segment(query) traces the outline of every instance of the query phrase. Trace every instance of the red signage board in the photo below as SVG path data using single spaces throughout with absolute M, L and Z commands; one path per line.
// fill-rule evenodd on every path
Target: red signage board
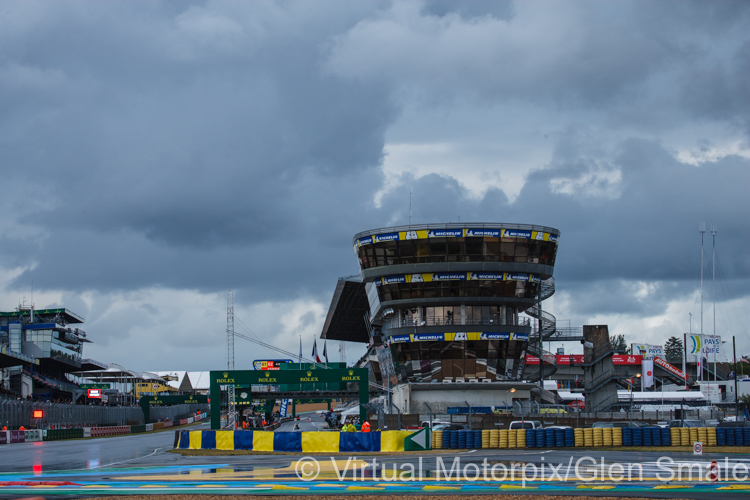
M 643 355 L 613 355 L 612 359 L 614 365 L 641 365 L 643 360 Z
M 101 398 L 101 389 L 88 389 L 88 398 Z
M 612 355 L 612 361 L 614 365 L 638 365 L 642 364 L 642 355 Z M 558 365 L 578 365 L 584 363 L 584 356 L 582 355 L 556 355 L 556 360 Z M 531 355 L 526 355 L 526 365 L 539 365 L 539 358 Z
M 658 357 L 654 357 L 654 364 L 671 373 L 675 375 L 683 380 L 687 380 L 687 375 L 682 371 Z

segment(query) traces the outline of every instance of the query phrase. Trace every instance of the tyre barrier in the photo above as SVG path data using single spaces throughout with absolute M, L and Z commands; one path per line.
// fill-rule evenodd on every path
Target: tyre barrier
M 653 427 L 649 428 L 577 429 L 539 429 L 463 431 L 435 431 L 432 436 L 433 449 L 476 449 L 483 448 L 502 449 L 544 447 L 577 447 L 586 446 L 586 435 L 592 442 L 596 436 L 597 446 L 632 447 L 682 446 L 683 437 L 690 439 L 690 428 L 665 429 Z M 304 432 L 234 431 L 175 431 L 175 449 L 204 449 L 309 452 L 392 451 L 404 451 L 404 441 L 413 431 L 387 431 L 366 433 Z M 692 433 L 707 446 L 743 445 L 750 444 L 750 428 L 699 428 Z

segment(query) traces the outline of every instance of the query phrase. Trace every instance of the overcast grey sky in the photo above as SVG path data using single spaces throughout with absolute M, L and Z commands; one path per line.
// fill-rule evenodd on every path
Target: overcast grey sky
M 413 190 L 413 222 L 481 221 L 544 224 L 562 230 L 555 275 L 558 293 L 544 306 L 564 324 L 607 324 L 630 341 L 658 343 L 687 330 L 691 312 L 694 332 L 699 329 L 700 221 L 718 224 L 716 332 L 736 337 L 744 352 L 750 351 L 750 3 L 743 1 L 454 1 L 298 1 L 144 2 L 0 1 L 0 310 L 12 310 L 33 287 L 36 307 L 64 306 L 85 317 L 90 340 L 85 356 L 142 370 L 205 370 L 225 367 L 226 289 L 234 289 L 237 317 L 259 337 L 296 353 L 300 334 L 307 354 L 321 328 L 337 278 L 357 271 L 350 238 L 361 230 L 408 222 L 409 190 Z M 713 331 L 709 234 L 703 331 Z M 237 367 L 270 353 L 238 340 Z M 361 347 L 348 346 L 349 360 L 362 353 Z

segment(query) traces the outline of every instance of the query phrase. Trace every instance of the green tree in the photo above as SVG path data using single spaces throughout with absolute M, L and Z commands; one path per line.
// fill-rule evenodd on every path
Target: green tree
M 673 336 L 666 341 L 664 348 L 666 357 L 666 361 L 673 364 L 682 362 L 683 350 L 684 348 L 682 340 L 677 337 Z
M 627 346 L 624 335 L 614 335 L 610 336 L 610 344 L 613 351 L 617 353 L 625 354 L 629 354 L 629 349 Z

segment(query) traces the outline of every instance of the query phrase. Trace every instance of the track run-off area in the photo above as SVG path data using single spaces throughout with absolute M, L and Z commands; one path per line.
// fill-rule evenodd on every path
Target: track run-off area
M 317 454 L 173 450 L 174 432 L 159 432 L 154 434 L 5 445 L 0 450 L 0 498 L 73 496 L 79 498 L 103 496 L 144 495 L 355 495 L 416 495 L 449 494 L 464 496 L 479 494 L 607 496 L 662 498 L 747 498 L 750 493 L 750 453 L 705 453 L 699 457 L 685 452 L 634 451 L 593 449 L 437 450 L 422 452 L 355 454 Z M 207 424 L 198 424 L 191 429 L 207 429 Z

